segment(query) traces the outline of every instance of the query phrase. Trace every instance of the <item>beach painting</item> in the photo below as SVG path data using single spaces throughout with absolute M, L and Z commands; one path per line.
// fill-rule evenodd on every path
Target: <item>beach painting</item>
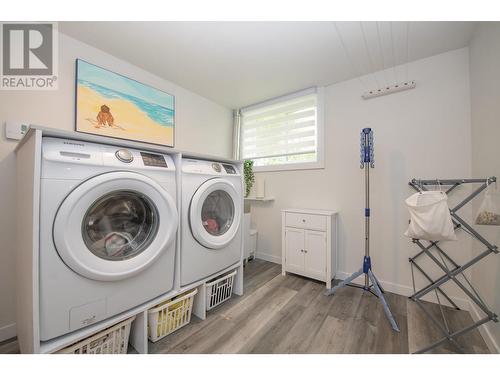
M 76 65 L 76 131 L 155 144 L 174 147 L 175 110 L 174 105 L 174 96 L 131 79 L 89 63 L 77 58 Z

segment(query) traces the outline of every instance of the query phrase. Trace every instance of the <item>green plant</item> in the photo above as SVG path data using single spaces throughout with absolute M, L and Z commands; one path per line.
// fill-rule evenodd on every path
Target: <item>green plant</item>
M 245 160 L 244 163 L 244 170 L 245 190 L 245 197 L 248 197 L 250 193 L 252 187 L 255 181 L 255 176 L 253 171 L 253 167 L 254 161 L 252 160 Z

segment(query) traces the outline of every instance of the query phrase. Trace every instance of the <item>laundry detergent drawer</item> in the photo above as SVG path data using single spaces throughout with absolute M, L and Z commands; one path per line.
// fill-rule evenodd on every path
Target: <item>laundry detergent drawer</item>
M 322 231 L 326 231 L 326 217 L 324 216 L 307 214 L 299 213 L 295 213 L 287 212 L 285 220 L 285 226 L 292 227 L 308 229 Z

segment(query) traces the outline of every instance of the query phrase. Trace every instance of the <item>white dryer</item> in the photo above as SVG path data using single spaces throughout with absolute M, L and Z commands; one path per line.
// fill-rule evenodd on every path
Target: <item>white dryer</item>
M 178 224 L 178 213 L 176 205 L 176 178 L 174 162 L 170 156 L 137 150 L 56 138 L 43 138 L 42 151 L 40 226 L 40 339 L 45 341 L 79 329 L 125 311 L 169 291 L 173 288 L 175 264 L 175 241 Z
M 188 159 L 182 159 L 182 183 L 181 236 L 180 279 L 183 286 L 210 276 L 240 261 L 242 256 L 242 210 L 243 203 L 242 180 L 241 172 L 236 165 L 202 160 Z

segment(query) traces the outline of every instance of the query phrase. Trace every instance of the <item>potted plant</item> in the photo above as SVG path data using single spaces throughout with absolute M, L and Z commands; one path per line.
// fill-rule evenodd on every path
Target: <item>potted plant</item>
M 250 193 L 252 187 L 255 181 L 255 176 L 253 171 L 253 167 L 254 161 L 252 160 L 245 160 L 244 163 L 244 171 L 245 191 L 245 197 L 248 197 Z

